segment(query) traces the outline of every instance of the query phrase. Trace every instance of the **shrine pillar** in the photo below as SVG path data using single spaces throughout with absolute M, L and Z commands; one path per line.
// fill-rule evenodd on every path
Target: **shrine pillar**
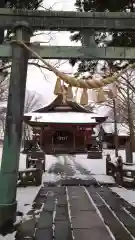
M 28 63 L 29 53 L 24 47 L 14 41 L 12 44 L 12 63 L 10 79 L 8 100 L 6 122 L 5 129 L 4 142 L 0 175 L 0 228 L 7 223 L 12 223 L 16 216 L 16 206 L 17 208 L 16 195 L 17 185 L 19 164 L 20 150 L 22 130 L 23 115 L 24 111 L 25 90 L 26 86 L 27 68 Z M 28 43 L 31 35 L 29 25 L 25 22 L 17 22 L 14 29 L 15 31 L 15 41 L 22 41 Z

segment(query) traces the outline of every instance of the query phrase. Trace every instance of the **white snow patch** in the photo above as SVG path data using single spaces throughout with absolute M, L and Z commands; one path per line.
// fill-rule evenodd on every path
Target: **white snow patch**
M 82 165 L 82 167 L 83 167 L 91 172 L 93 178 L 94 178 L 100 183 L 105 183 L 112 184 L 116 182 L 114 180 L 113 177 L 106 175 L 106 162 L 105 157 L 104 155 L 103 159 L 87 159 L 87 155 L 86 154 L 82 154 L 80 155 L 76 155 L 75 160 L 78 163 Z
M 65 155 L 65 158 L 68 164 L 68 166 L 69 164 L 72 169 L 73 169 L 74 173 L 74 177 L 75 175 L 78 176 L 80 175 L 80 171 L 77 170 L 76 167 L 74 160 L 74 157 L 71 155 Z
M 52 165 L 53 165 L 57 162 L 57 158 L 55 156 L 51 155 L 46 155 L 46 161 L 45 166 L 46 164 L 46 168 L 47 172 L 48 170 L 51 166 Z
M 29 211 L 31 210 L 33 202 L 40 189 L 40 187 L 37 187 L 33 186 L 35 187 L 17 188 L 17 194 L 16 199 L 18 204 L 17 205 L 17 211 L 19 211 L 23 213 L 23 218 L 27 219 L 25 218 L 28 216 L 26 216 Z M 55 157 L 47 155 L 46 158 L 46 169 L 48 170 L 50 166 L 56 162 L 57 162 L 57 159 Z M 57 180 L 58 176 L 54 176 L 53 174 L 47 174 L 47 173 L 43 175 L 43 181 L 55 182 Z M 25 169 L 26 165 L 26 155 L 22 154 L 20 154 L 19 169 L 20 170 L 21 170 Z M 4 236 L 0 236 L 0 240 L 4 240 L 2 239 L 9 240 L 14 240 L 15 238 L 15 233 L 11 234 L 9 234 L 3 237 Z M 1 161 L 2 153 L 2 147 L 0 147 L 0 159 Z
M 25 216 L 30 209 L 31 209 L 33 201 L 35 198 L 40 188 L 41 187 L 28 187 L 24 188 L 17 188 L 17 194 L 16 198 L 18 203 L 17 208 L 18 211 L 23 212 L 23 213 Z M 25 169 L 26 165 L 26 155 L 22 154 L 20 154 L 19 169 L 20 170 L 21 170 Z M 2 147 L 0 147 L 0 159 L 1 161 L 2 153 Z
M 62 113 L 56 112 L 49 112 L 44 113 L 33 112 L 25 114 L 25 116 L 30 116 L 31 118 L 31 120 L 29 121 L 33 122 L 54 123 L 85 123 L 87 124 L 92 123 L 96 123 L 96 120 L 92 117 L 96 117 L 96 115 L 90 113 L 74 112 L 60 112 Z
M 115 155 L 115 150 L 111 149 L 104 149 L 103 152 L 103 157 L 105 158 L 107 154 L 110 154 L 113 161 L 114 157 L 116 160 Z M 125 162 L 125 156 L 126 158 L 125 151 L 126 150 L 120 150 L 118 152 L 119 156 L 121 156 Z
M 135 207 L 135 191 L 133 190 L 131 190 L 123 188 L 115 187 L 111 187 L 111 190 L 116 193 L 122 198 L 126 200 L 128 202 Z
M 33 201 L 35 198 L 40 188 L 41 187 L 27 187 L 25 188 L 17 188 L 17 196 L 16 198 L 18 203 L 17 206 L 17 210 L 21 212 L 23 212 L 24 215 L 26 215 L 31 208 L 32 206 Z
M 23 213 L 23 215 L 20 219 L 19 217 L 20 221 L 21 219 L 25 219 L 25 221 L 27 217 L 26 214 L 31 210 L 33 201 L 35 198 L 40 188 L 41 187 L 28 187 L 26 188 L 18 188 L 17 191 L 17 198 L 16 196 L 17 204 L 17 211 L 19 211 Z M 8 234 L 5 236 L 4 237 L 0 235 L 0 240 L 14 240 L 15 238 L 15 236 L 16 232 L 15 232 L 11 234 Z M 17 218 L 18 220 L 18 217 Z
M 104 159 L 87 159 L 87 154 L 80 154 L 75 156 L 75 161 L 80 164 L 83 166 L 81 167 L 83 167 L 90 171 L 91 173 L 96 174 L 105 174 L 106 172 L 106 163 Z
M 94 179 L 95 177 L 96 181 L 100 183 L 101 184 L 106 184 L 104 183 L 109 184 L 115 184 L 115 179 L 114 181 L 113 177 L 106 175 L 100 174 L 102 175 L 98 174 L 96 175 L 92 175 Z
M 27 213 L 31 208 L 33 201 L 37 194 L 40 188 L 41 187 L 28 187 L 24 188 L 17 188 L 17 194 L 16 198 L 18 203 L 17 208 L 18 211 L 23 212 L 24 215 L 27 214 Z M 26 165 L 26 155 L 22 154 L 20 154 L 19 169 L 20 170 L 21 170 L 25 169 Z M 2 156 L 2 147 L 0 147 L 0 160 Z
M 27 155 L 20 153 L 20 157 L 19 166 L 19 170 L 21 170 L 25 169 L 26 165 L 26 156 Z M 1 167 L 2 154 L 2 150 L 3 150 L 1 145 L 0 147 L 0 169 Z
M 114 164 L 117 160 L 117 158 L 115 156 L 115 151 L 113 150 L 107 150 L 107 149 L 103 151 L 103 158 L 106 158 L 106 155 L 109 154 L 111 155 L 111 159 L 113 163 L 114 161 Z M 133 165 L 128 164 L 130 165 L 124 165 L 126 164 L 123 165 L 123 169 L 131 171 L 129 170 L 135 170 L 135 151 L 133 154 Z M 120 157 L 121 155 L 123 162 L 124 163 L 126 163 L 126 155 L 125 150 L 119 150 L 118 153 Z
M 25 154 L 21 154 L 20 152 L 20 157 L 19 166 L 19 170 L 24 170 L 26 167 L 26 155 Z
M 121 123 L 117 123 L 117 128 L 119 137 L 120 136 L 129 136 L 129 128 L 127 124 Z M 114 124 L 113 122 L 111 123 L 106 122 L 102 124 L 102 126 L 105 132 L 107 133 L 114 134 L 115 133 Z
M 81 174 L 79 170 L 76 168 L 76 164 L 74 160 L 75 160 L 75 156 L 69 155 L 64 155 L 64 160 L 65 158 L 66 162 L 70 167 L 73 171 L 74 172 L 73 176 L 74 180 L 75 178 L 78 179 L 87 180 L 91 179 L 91 175 Z
M 112 109 L 108 106 L 106 106 L 103 104 L 95 104 L 94 102 L 94 107 L 93 111 L 99 115 L 103 116 L 104 117 L 108 117 L 109 116 Z
M 52 173 L 45 173 L 44 175 L 43 173 L 42 182 L 53 183 L 54 183 L 60 180 L 61 179 L 61 175 L 57 175 Z
M 8 234 L 5 236 L 4 237 L 0 235 L 0 240 L 15 240 L 15 236 L 16 232 L 15 232 L 11 234 Z
M 107 154 L 110 154 L 112 159 L 112 160 L 116 160 L 115 154 L 115 150 L 109 149 L 104 149 L 103 152 L 103 157 L 106 157 Z M 126 154 L 124 148 L 123 150 L 119 150 L 118 152 L 119 156 L 121 156 L 123 160 L 124 163 L 126 160 Z M 135 151 L 133 154 L 133 162 L 135 165 Z
M 58 155 L 57 158 L 57 162 L 64 165 L 65 160 L 64 157 L 66 155 Z

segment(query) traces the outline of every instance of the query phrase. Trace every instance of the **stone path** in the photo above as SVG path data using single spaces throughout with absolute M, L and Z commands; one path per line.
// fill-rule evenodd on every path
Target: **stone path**
M 122 199 L 107 186 L 99 186 L 99 184 L 95 184 L 96 181 L 92 178 L 85 182 L 78 179 L 73 179 L 74 174 L 74 170 L 72 166 L 72 162 L 65 158 L 64 165 L 60 163 L 54 165 L 51 171 L 64 173 L 65 178 L 57 185 L 50 186 L 46 183 L 41 188 L 34 202 L 31 210 L 28 214 L 26 219 L 21 223 L 17 229 L 15 239 L 18 240 L 74 240 L 111 240 L 115 239 L 118 240 L 131 240 L 135 239 L 135 208 Z M 91 174 L 85 169 L 84 169 L 78 164 L 75 168 L 82 174 L 86 175 Z M 73 159 L 73 163 L 76 164 L 76 163 Z
M 102 240 L 100 239 L 109 240 L 113 239 L 120 240 L 130 240 L 135 238 L 135 217 L 134 219 L 135 208 L 128 203 L 122 199 L 116 194 L 111 191 L 108 187 L 93 187 L 95 186 L 87 187 L 76 186 L 62 187 L 51 187 L 43 186 L 33 204 L 33 209 L 28 214 L 28 218 L 20 226 L 16 234 L 16 239 L 19 240 L 29 239 L 42 240 L 46 239 L 47 240 L 83 240 L 89 240 L 87 239 L 96 240 Z

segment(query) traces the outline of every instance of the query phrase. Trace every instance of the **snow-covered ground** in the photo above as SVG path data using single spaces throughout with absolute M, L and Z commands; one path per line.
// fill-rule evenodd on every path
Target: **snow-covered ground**
M 103 155 L 103 159 L 87 159 L 87 155 L 85 154 L 80 154 L 75 156 L 68 156 L 67 154 L 67 159 L 68 163 L 74 170 L 74 176 L 77 178 L 84 178 L 82 179 L 89 177 L 86 175 L 82 175 L 77 169 L 75 163 L 77 163 L 81 165 L 81 166 L 89 171 L 97 181 L 105 183 L 112 183 L 115 181 L 110 176 L 106 176 L 106 164 L 105 157 L 106 159 L 106 154 L 109 153 L 113 156 L 114 156 L 114 151 L 108 150 L 104 150 Z M 17 192 L 18 210 L 24 214 L 25 216 L 30 209 L 31 209 L 32 203 L 38 192 L 40 188 L 41 187 L 27 187 L 25 188 L 19 188 L 18 187 Z M 123 188 L 115 187 L 111 187 L 111 189 L 123 198 L 130 203 L 135 206 L 135 191 L 133 190 L 128 190 L 122 187 Z M 46 158 L 46 168 L 47 170 L 53 165 L 58 162 L 62 164 L 64 164 L 65 159 L 62 155 L 55 157 L 56 156 L 47 155 Z M 45 173 L 43 176 L 43 181 L 47 182 L 49 181 L 54 182 L 60 179 L 61 176 L 57 176 L 54 174 Z M 20 154 L 19 170 L 20 169 L 24 169 L 26 165 L 26 156 L 22 154 Z M 120 151 L 120 156 L 121 154 L 124 158 L 124 151 Z M 0 148 L 0 160 L 1 158 L 2 152 L 2 148 Z M 3 239 L 11 239 L 12 240 L 13 238 L 6 236 L 8 237 Z M 1 237 L 0 235 L 0 240 L 4 238 Z
M 104 157 L 108 154 L 112 155 L 111 156 L 112 161 L 115 161 L 116 159 L 115 155 L 115 151 L 114 150 L 106 149 L 105 151 L 104 149 L 103 155 Z M 118 152 L 120 157 L 121 155 L 122 158 L 124 163 L 126 161 L 126 157 L 125 150 L 119 150 Z M 133 163 L 135 163 L 135 151 L 133 154 Z
M 25 188 L 18 188 L 17 191 L 17 197 L 16 197 L 18 204 L 18 210 L 24 214 L 25 216 L 31 208 L 32 206 L 33 201 L 37 194 L 40 188 L 41 187 L 27 187 Z
M 28 214 L 27 213 L 31 208 L 33 201 L 35 198 L 40 188 L 41 187 L 27 187 L 23 188 L 18 188 L 17 191 L 17 199 L 18 205 L 17 210 L 21 212 L 23 212 L 24 215 Z M 55 157 L 51 156 L 48 155 L 47 157 L 46 164 L 46 168 L 49 169 L 49 167 L 57 162 L 57 159 Z M 20 170 L 25 168 L 26 166 L 26 155 L 22 154 L 20 154 L 19 168 Z M 43 177 L 43 182 L 45 178 L 46 181 L 56 181 L 56 176 L 53 175 L 55 174 L 48 175 L 50 174 L 45 174 L 47 175 Z M 0 160 L 1 160 L 2 154 L 2 147 L 0 147 Z M 1 165 L 1 161 L 0 162 Z
M 87 159 L 87 156 L 85 155 L 77 155 L 75 159 L 80 164 L 87 169 L 90 170 L 96 180 L 100 182 L 101 183 L 105 183 L 105 182 L 109 183 L 113 183 L 114 180 L 109 176 L 106 175 L 106 163 L 105 159 L 108 152 L 114 160 L 115 158 L 115 151 L 113 150 L 104 150 L 103 153 L 103 159 Z M 132 205 L 135 206 L 135 189 L 132 190 L 126 189 L 122 187 L 111 187 L 112 191 L 116 192 L 120 197 L 124 199 Z M 121 155 L 123 159 L 125 162 L 125 152 L 124 150 L 120 150 L 119 153 L 120 157 Z M 133 161 L 135 164 L 135 153 L 133 153 Z
M 105 157 L 106 159 L 106 154 L 103 154 L 103 159 L 87 159 L 87 155 L 85 154 L 83 155 L 77 155 L 75 158 L 75 160 L 76 162 L 81 164 L 84 168 L 88 169 L 96 180 L 101 183 L 107 183 L 111 184 L 115 183 L 113 178 L 111 176 L 107 176 L 106 173 L 106 162 Z
M 131 190 L 123 188 L 115 187 L 113 187 L 111 188 L 113 192 L 117 193 L 120 197 L 124 199 L 132 205 L 135 206 L 135 189 L 133 190 Z
M 24 188 L 20 187 L 22 188 L 17 188 L 17 194 L 16 198 L 18 203 L 17 210 L 23 213 L 23 218 L 25 218 L 26 214 L 31 210 L 32 204 L 40 188 L 41 187 L 26 187 Z M 56 163 L 58 159 L 53 156 L 51 156 L 47 155 L 46 160 L 46 169 L 49 169 L 51 165 Z M 43 177 L 43 181 L 49 181 L 53 182 L 57 180 L 58 176 L 57 178 L 54 174 L 48 174 L 46 173 Z M 19 170 L 20 169 L 24 169 L 26 165 L 26 155 L 22 154 L 20 154 Z M 0 240 L 14 240 L 15 238 L 15 231 L 13 234 L 9 234 L 5 236 L 4 237 L 0 235 Z M 2 149 L 0 146 L 0 160 L 1 160 L 2 154 Z M 0 162 L 1 165 L 1 161 Z

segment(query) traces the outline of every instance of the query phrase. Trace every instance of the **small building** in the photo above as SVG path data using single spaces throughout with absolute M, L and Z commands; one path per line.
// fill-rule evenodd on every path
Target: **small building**
M 100 133 L 102 137 L 102 140 L 105 144 L 106 142 L 106 147 L 112 149 L 116 148 L 115 147 L 115 133 L 114 122 L 105 122 L 101 124 L 101 126 Z M 121 149 L 125 148 L 126 143 L 129 139 L 129 128 L 127 124 L 123 123 L 117 123 L 117 132 L 119 148 Z
M 24 121 L 33 128 L 33 132 L 39 134 L 39 143 L 42 148 L 47 154 L 62 153 L 79 153 L 86 152 L 88 146 L 91 142 L 91 137 L 93 129 L 98 124 L 104 122 L 107 118 L 98 115 L 85 108 L 74 101 L 68 100 L 63 101 L 63 96 L 59 95 L 52 103 L 37 110 L 24 115 Z

